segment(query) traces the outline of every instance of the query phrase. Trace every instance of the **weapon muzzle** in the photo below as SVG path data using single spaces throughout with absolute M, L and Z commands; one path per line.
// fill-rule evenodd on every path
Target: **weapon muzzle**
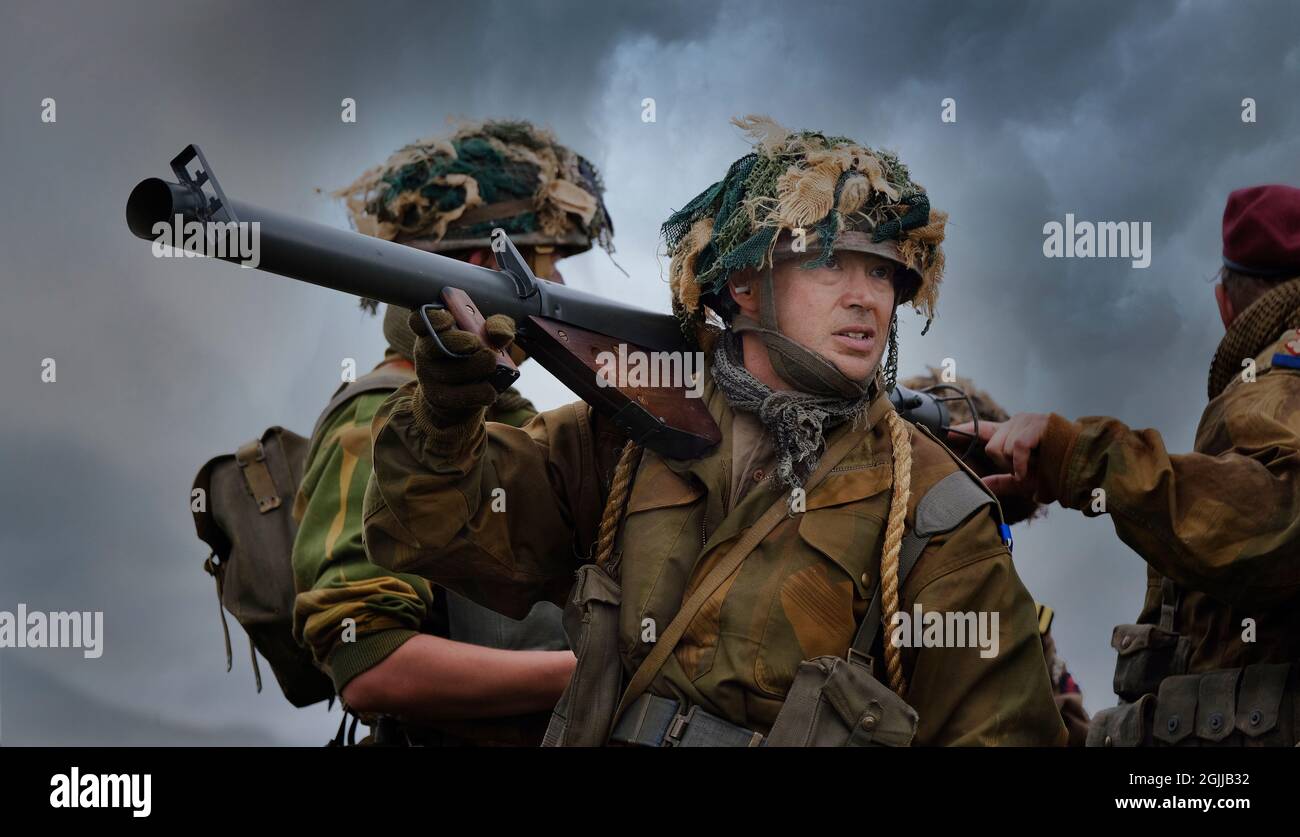
M 155 240 L 154 226 L 160 222 L 170 222 L 178 213 L 192 220 L 206 202 L 201 192 L 182 184 L 165 181 L 159 178 L 149 178 L 142 181 L 132 190 L 126 206 L 126 218 L 131 232 L 138 237 L 147 240 Z

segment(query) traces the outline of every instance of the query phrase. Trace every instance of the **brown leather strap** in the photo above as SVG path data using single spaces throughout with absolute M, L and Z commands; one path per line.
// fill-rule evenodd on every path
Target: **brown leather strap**
M 226 671 L 230 672 L 232 668 L 232 650 L 223 601 L 223 588 L 224 563 L 225 559 L 213 552 L 204 563 L 204 568 L 215 580 L 218 603 L 218 610 L 222 626 L 227 665 Z
M 236 453 L 236 460 L 249 490 L 258 503 L 259 512 L 263 514 L 281 506 L 281 499 L 277 494 L 275 485 L 266 463 L 264 447 L 261 440 L 253 440 L 241 446 Z
M 685 601 L 650 653 L 637 669 L 622 697 L 611 724 L 611 730 L 628 706 L 648 688 L 706 601 L 736 572 L 747 557 L 781 520 L 790 515 L 786 496 L 781 496 L 746 532 Z M 804 484 L 804 492 L 811 492 L 834 467 L 862 441 L 862 433 L 850 427 L 824 455 L 818 467 Z M 882 409 L 875 409 L 876 421 L 882 416 Z M 881 397 L 878 402 L 889 403 L 887 398 Z

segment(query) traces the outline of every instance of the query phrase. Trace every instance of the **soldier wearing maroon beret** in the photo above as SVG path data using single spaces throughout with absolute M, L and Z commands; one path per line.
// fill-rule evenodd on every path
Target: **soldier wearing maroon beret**
M 980 423 L 988 455 L 1007 472 L 985 479 L 994 492 L 1023 494 L 1095 515 L 1108 513 L 1120 538 L 1148 562 L 1148 591 L 1137 624 L 1116 626 L 1111 639 L 1118 656 L 1114 685 L 1121 702 L 1093 718 L 1089 745 L 1293 746 L 1300 736 L 1300 189 L 1279 184 L 1235 190 L 1229 197 L 1223 218 L 1223 265 L 1215 294 L 1225 332 L 1209 371 L 1207 404 L 1191 454 L 1170 454 L 1155 430 L 1135 430 L 1112 418 L 1090 417 L 1073 422 L 1055 414 L 1018 414 L 1002 424 Z

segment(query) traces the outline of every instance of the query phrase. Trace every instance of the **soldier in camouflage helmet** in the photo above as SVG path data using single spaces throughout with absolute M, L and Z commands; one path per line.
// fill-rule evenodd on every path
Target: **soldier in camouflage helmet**
M 1080 688 L 1066 667 L 1065 661 L 1057 654 L 1055 641 L 1050 631 L 1053 614 L 1051 608 L 1038 604 L 1039 632 L 1054 697 L 1069 735 L 1068 746 L 1083 746 L 1086 742 L 1089 720 Z M 1010 416 L 988 393 L 977 388 L 971 379 L 953 375 L 951 381 L 946 381 L 940 369 L 928 366 L 926 374 L 909 377 L 900 383 L 909 390 L 924 391 L 936 387 L 957 386 L 971 402 L 960 399 L 945 402 L 950 414 L 952 424 L 958 425 L 971 421 L 971 405 L 980 422 L 1005 422 Z M 1000 497 L 1004 521 L 1009 526 L 1043 517 L 1047 508 L 1027 496 Z M 981 447 L 976 446 L 964 459 L 975 473 L 981 477 L 996 472 L 996 467 L 987 457 Z M 939 389 L 937 395 L 952 395 L 949 390 Z M 954 446 L 960 451 L 963 440 L 955 440 Z
M 366 541 L 373 561 L 396 572 L 421 574 L 511 616 L 523 615 L 536 601 L 570 601 L 565 623 L 582 632 L 584 655 L 547 732 L 547 743 L 668 745 L 828 743 L 879 744 L 1062 744 L 1066 735 L 1051 695 L 1031 599 L 1018 579 L 999 529 L 997 505 L 941 444 L 902 420 L 889 404 L 881 368 L 898 303 L 906 301 L 932 316 L 941 272 L 944 219 L 897 158 L 842 137 L 784 129 L 769 119 L 740 120 L 755 148 L 665 224 L 674 306 L 687 333 L 711 354 L 702 397 L 722 434 L 721 444 L 696 460 L 675 460 L 638 447 L 582 402 L 540 414 L 523 429 L 483 422 L 493 353 L 445 317 L 432 324 L 442 339 L 480 348 L 470 359 L 445 359 L 422 332 L 415 353 L 419 383 L 402 388 L 382 406 L 373 425 L 375 474 L 366 496 Z M 929 612 L 1001 616 L 993 653 L 957 643 L 917 644 L 895 629 L 922 601 Z M 849 680 L 854 710 L 809 717 L 805 701 L 785 701 L 793 689 L 815 689 L 822 675 Z M 487 330 L 492 347 L 507 345 L 515 332 L 508 317 L 492 317 Z M 959 501 L 960 516 L 926 502 L 931 493 Z M 510 499 L 505 514 L 490 507 L 498 489 Z
M 421 743 L 536 744 L 574 664 L 553 605 L 540 604 L 519 621 L 502 617 L 416 575 L 386 571 L 368 561 L 363 547 L 361 509 L 370 468 L 370 423 L 380 404 L 394 389 L 414 377 L 412 358 L 415 336 L 406 325 L 409 311 L 389 307 L 382 323 L 390 347 L 376 370 L 336 396 L 313 437 L 294 513 L 301 523 L 292 555 L 298 590 L 294 633 L 331 677 L 347 706 L 365 717 L 394 716 L 404 720 L 403 731 Z M 561 282 L 555 262 L 598 245 L 610 250 L 612 227 L 602 201 L 603 188 L 594 166 L 527 122 L 510 121 L 463 125 L 452 135 L 412 143 L 341 191 L 357 231 L 479 264 L 491 264 L 488 235 L 494 226 L 507 229 L 536 274 Z M 526 423 L 537 411 L 512 387 L 489 406 L 488 419 L 516 426 Z M 363 300 L 363 306 L 374 312 L 378 303 Z
M 1093 515 L 1108 512 L 1120 538 L 1148 562 L 1148 586 L 1138 624 L 1117 626 L 1111 640 L 1118 654 L 1115 687 L 1122 704 L 1093 718 L 1089 745 L 1294 745 L 1300 738 L 1300 510 L 1300 189 L 1271 184 L 1237 190 L 1229 196 L 1223 219 L 1223 269 L 1215 293 L 1225 332 L 1210 369 L 1207 406 L 1191 454 L 1169 454 L 1156 430 L 1133 430 L 1113 418 L 1091 417 L 1072 422 L 1058 415 L 1018 414 L 1003 424 L 981 427 L 987 451 L 1005 473 L 986 480 L 999 492 L 1027 494 Z

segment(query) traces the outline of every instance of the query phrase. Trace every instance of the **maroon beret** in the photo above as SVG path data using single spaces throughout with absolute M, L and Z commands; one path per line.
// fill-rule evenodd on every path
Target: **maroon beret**
M 1225 266 L 1233 271 L 1266 278 L 1282 278 L 1300 275 L 1300 189 L 1285 185 L 1271 184 L 1234 190 L 1229 196 L 1223 218 L 1223 261 Z

